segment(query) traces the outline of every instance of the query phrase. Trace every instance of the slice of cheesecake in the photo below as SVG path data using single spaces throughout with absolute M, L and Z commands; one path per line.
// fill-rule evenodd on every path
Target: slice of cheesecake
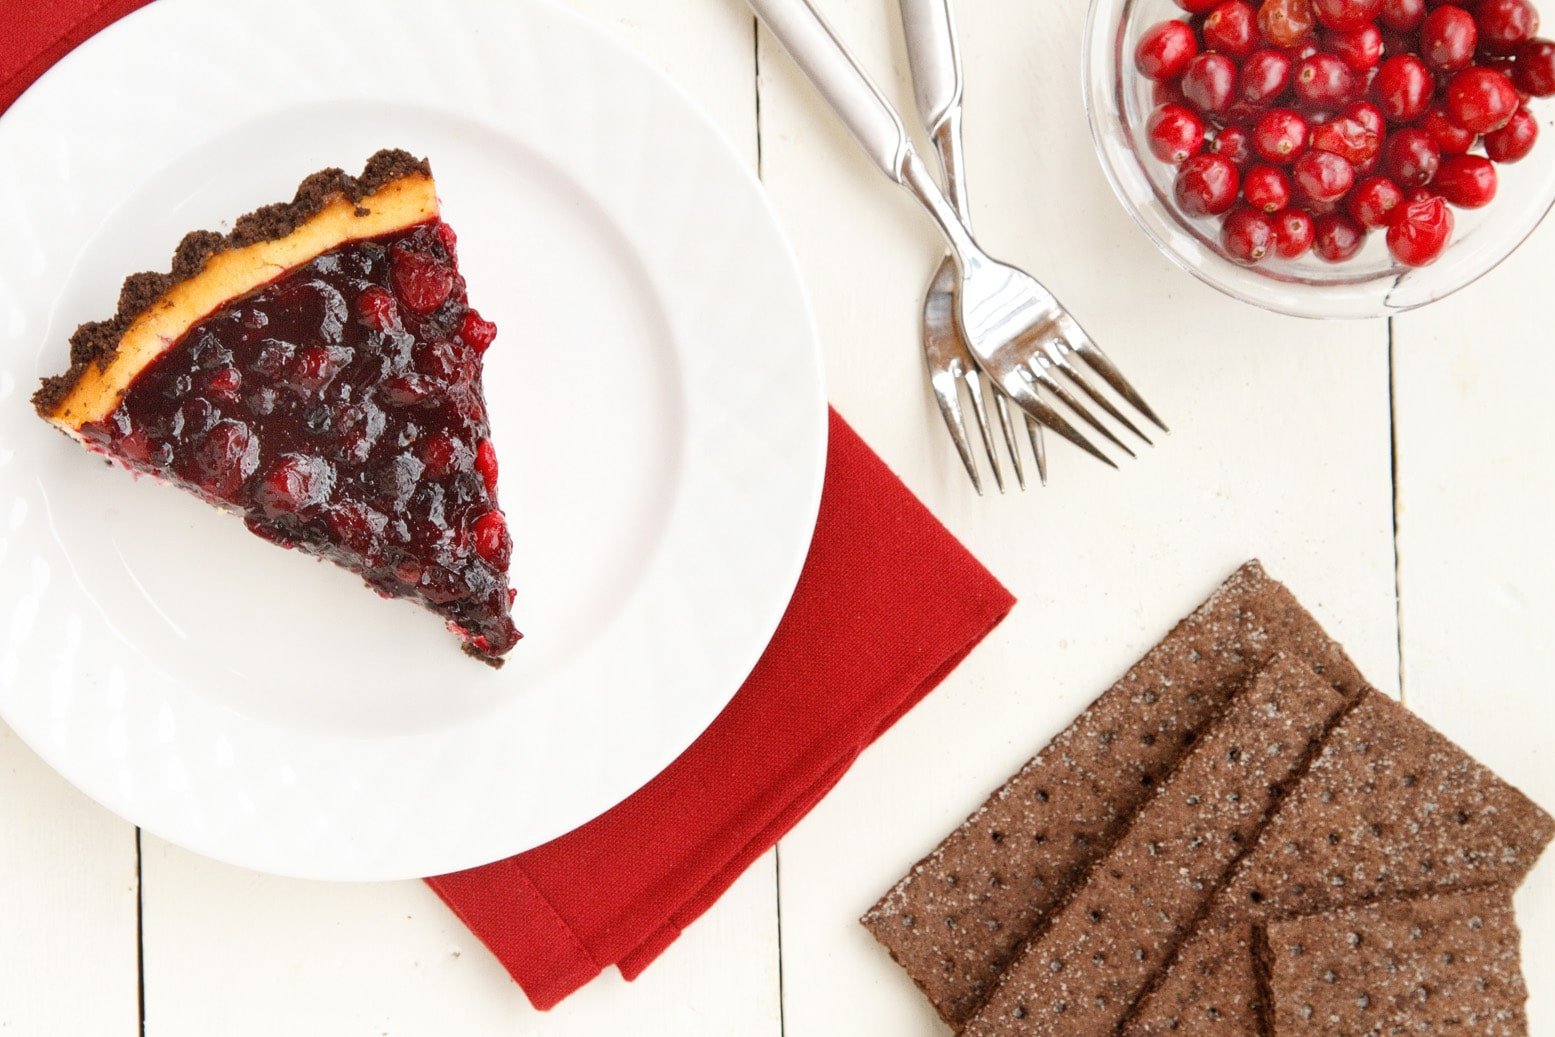
M 168 481 L 243 519 L 253 533 L 282 546 L 298 548 L 358 573 L 381 595 L 415 600 L 444 618 L 471 654 L 496 665 L 520 637 L 512 622 L 508 570 L 512 544 L 497 498 L 497 468 L 482 385 L 482 358 L 497 330 L 468 305 L 453 232 L 441 219 L 430 166 L 406 152 L 385 150 L 371 156 L 360 178 L 330 168 L 305 178 L 292 201 L 263 207 L 238 219 L 229 234 L 196 230 L 180 242 L 169 273 L 140 273 L 126 278 L 113 319 L 84 324 L 72 335 L 70 370 L 45 380 L 32 399 L 39 414 L 86 446 L 129 468 Z

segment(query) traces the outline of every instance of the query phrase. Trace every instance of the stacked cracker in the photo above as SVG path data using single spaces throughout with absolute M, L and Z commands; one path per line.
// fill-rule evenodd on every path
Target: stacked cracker
M 1526 1032 L 1516 934 L 1507 899 L 1555 833 L 1551 817 L 1400 706 L 1368 687 L 1345 655 L 1284 588 L 1253 562 L 1242 568 L 880 900 L 863 920 L 954 1028 L 971 1037 L 1037 1034 L 1071 1037 L 1150 1037 L 1187 1033 L 1245 1037 L 1445 1031 L 1512 1037 Z

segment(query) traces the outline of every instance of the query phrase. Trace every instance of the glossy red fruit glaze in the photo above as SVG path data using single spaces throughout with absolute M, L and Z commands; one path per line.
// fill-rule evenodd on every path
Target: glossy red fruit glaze
M 1514 87 L 1533 96 L 1544 97 L 1555 95 L 1555 42 L 1545 39 L 1531 39 L 1517 47 L 1515 68 L 1513 74 Z
M 1258 32 L 1254 8 L 1245 0 L 1222 0 L 1208 13 L 1201 31 L 1205 48 L 1227 54 L 1238 59 L 1245 57 L 1257 46 Z
M 1320 52 L 1304 59 L 1297 65 L 1292 78 L 1292 87 L 1295 95 L 1302 103 L 1318 109 L 1335 110 L 1350 102 L 1355 89 L 1355 74 L 1336 55 Z
M 497 329 L 495 324 L 482 318 L 475 310 L 471 309 L 464 317 L 459 330 L 459 336 L 463 342 L 473 348 L 477 354 L 484 354 L 494 341 Z
M 490 440 L 482 439 L 476 449 L 475 466 L 487 488 L 489 493 L 495 493 L 498 480 L 498 464 L 495 450 Z
M 1355 173 L 1353 165 L 1341 157 L 1330 152 L 1308 150 L 1297 158 L 1292 168 L 1292 180 L 1297 190 L 1304 199 L 1320 203 L 1338 202 L 1354 185 Z
M 511 539 L 504 519 L 500 512 L 490 511 L 476 519 L 472 525 L 471 530 L 475 551 L 484 559 L 494 565 L 504 567 L 509 564 L 511 556 Z
M 1516 162 L 1527 156 L 1536 142 L 1538 134 L 1538 122 L 1526 108 L 1520 108 L 1503 128 L 1486 134 L 1483 139 L 1487 155 L 1495 162 L 1504 163 Z
M 1278 99 L 1289 88 L 1292 64 L 1290 58 L 1284 51 L 1266 48 L 1252 52 L 1243 62 L 1238 77 L 1237 95 L 1240 100 L 1255 105 L 1266 105 Z
M 1317 26 L 1316 13 L 1310 0 L 1263 0 L 1258 9 L 1257 19 L 1259 28 L 1265 39 L 1277 47 L 1296 47 L 1311 37 Z
M 1351 258 L 1359 251 L 1364 243 L 1366 234 L 1365 229 L 1348 215 L 1337 212 L 1330 212 L 1318 216 L 1315 221 L 1313 245 L 1313 251 L 1319 258 L 1331 263 L 1342 262 Z
M 1380 62 L 1383 52 L 1383 36 L 1375 25 L 1369 24 L 1359 29 L 1347 32 L 1337 32 L 1327 35 L 1324 40 L 1324 46 L 1354 72 L 1364 72 L 1374 67 Z
M 1478 39 L 1478 32 L 1473 16 L 1461 7 L 1449 4 L 1436 8 L 1427 15 L 1421 27 L 1419 47 L 1419 55 L 1431 70 L 1451 72 L 1466 68 L 1472 63 Z
M 1432 180 L 1440 164 L 1441 154 L 1430 134 L 1419 127 L 1407 127 L 1392 134 L 1385 143 L 1383 153 L 1383 165 L 1389 175 L 1405 190 L 1422 187 Z
M 1179 77 L 1199 50 L 1198 42 L 1191 28 L 1184 21 L 1168 20 L 1159 23 L 1143 33 L 1135 50 L 1135 68 L 1148 79 L 1171 81 Z
M 1398 33 L 1409 33 L 1418 28 L 1425 16 L 1425 0 L 1385 0 L 1378 15 L 1378 23 L 1382 28 Z
M 1233 95 L 1237 72 L 1236 64 L 1226 55 L 1215 53 L 1203 53 L 1196 56 L 1190 61 L 1179 82 L 1179 87 L 1188 103 L 1202 113 L 1211 115 L 1223 112 L 1230 103 Z
M 1499 72 L 1479 67 L 1473 67 L 1454 74 L 1448 82 L 1445 93 L 1445 109 L 1450 119 L 1461 127 L 1476 133 L 1488 133 L 1504 126 L 1518 109 L 1520 101 L 1515 89 L 1507 77 Z
M 1348 116 L 1342 116 L 1313 127 L 1309 143 L 1312 149 L 1330 152 L 1341 156 L 1354 165 L 1364 164 L 1378 154 L 1381 144 L 1381 137 L 1358 120 Z
M 385 288 L 373 284 L 364 290 L 357 302 L 357 312 L 367 326 L 381 332 L 387 332 L 400 327 L 398 307 L 393 295 Z
M 1386 234 L 1387 247 L 1397 261 L 1407 266 L 1420 267 L 1434 262 L 1444 250 L 1454 228 L 1454 217 L 1443 198 L 1428 195 L 1412 197 L 1398 208 Z
M 1431 189 L 1450 204 L 1462 208 L 1478 208 L 1487 205 L 1495 197 L 1497 186 L 1497 173 L 1490 159 L 1476 155 L 1457 155 L 1443 161 L 1431 183 Z
M 1220 238 L 1222 247 L 1233 260 L 1246 265 L 1257 264 L 1273 249 L 1275 234 L 1274 225 L 1268 214 L 1249 208 L 1238 208 L 1229 213 L 1222 224 Z
M 1372 132 L 1380 137 L 1386 133 L 1386 120 L 1381 110 L 1374 103 L 1367 101 L 1358 101 L 1346 107 L 1342 112 L 1344 116 L 1355 120 Z
M 1183 105 L 1170 103 L 1161 106 L 1151 113 L 1146 124 L 1146 138 L 1151 152 L 1161 161 L 1176 165 L 1202 150 L 1205 137 L 1205 124 L 1198 114 Z
M 1326 28 L 1337 31 L 1354 31 L 1372 23 L 1378 17 L 1383 5 L 1383 0 L 1314 0 L 1314 6 L 1319 22 Z
M 1275 238 L 1274 251 L 1279 257 L 1289 259 L 1297 258 L 1304 254 L 1311 248 L 1315 234 L 1315 222 L 1310 213 L 1300 209 L 1288 209 L 1274 217 Z
M 1385 177 L 1370 177 L 1356 184 L 1347 201 L 1347 211 L 1358 222 L 1364 226 L 1373 228 L 1383 226 L 1387 223 L 1393 210 L 1403 202 L 1404 194 L 1397 184 Z
M 1502 55 L 1514 53 L 1520 44 L 1534 37 L 1540 24 L 1536 9 L 1526 0 L 1480 0 L 1474 11 L 1474 16 L 1478 29 L 1480 46 L 1488 53 Z
M 1228 210 L 1235 202 L 1240 186 L 1240 175 L 1236 167 L 1223 156 L 1202 153 L 1191 158 L 1180 167 L 1174 186 L 1174 196 L 1179 207 L 1190 216 L 1218 215 Z
M 1456 125 L 1448 116 L 1443 106 L 1437 105 L 1427 112 L 1418 125 L 1431 135 L 1443 156 L 1467 153 L 1471 149 L 1478 138 L 1477 134 Z
M 1435 80 L 1422 61 L 1412 54 L 1400 54 L 1383 59 L 1371 87 L 1371 93 L 1378 107 L 1390 123 L 1409 123 L 1420 117 L 1428 108 L 1435 85 Z
M 1303 116 L 1291 109 L 1277 108 L 1268 111 L 1258 119 L 1253 128 L 1251 138 L 1254 153 L 1267 162 L 1279 165 L 1292 163 L 1307 148 L 1310 137 L 1309 125 Z
M 425 315 L 436 311 L 450 295 L 454 285 L 454 274 L 451 268 L 434 256 L 397 247 L 391 253 L 391 279 L 396 297 L 404 308 L 417 315 Z
M 1242 193 L 1248 204 L 1254 209 L 1271 214 L 1286 208 L 1290 202 L 1292 190 L 1291 178 L 1284 170 L 1274 166 L 1260 165 L 1249 170 L 1243 175 Z
M 1239 168 L 1245 166 L 1253 160 L 1254 156 L 1250 132 L 1242 126 L 1228 125 L 1217 131 L 1209 147 L 1210 151 L 1226 158 Z

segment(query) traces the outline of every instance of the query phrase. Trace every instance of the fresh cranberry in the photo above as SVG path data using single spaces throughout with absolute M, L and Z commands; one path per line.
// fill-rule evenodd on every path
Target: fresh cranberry
M 1315 0 L 1314 5 L 1320 24 L 1331 30 L 1344 32 L 1358 30 L 1370 24 L 1379 14 L 1383 5 L 1383 0 Z
M 1466 153 L 1478 139 L 1478 135 L 1459 126 L 1452 122 L 1442 105 L 1437 105 L 1427 112 L 1418 125 L 1431 135 L 1442 155 L 1446 156 Z
M 1476 133 L 1488 133 L 1504 126 L 1518 109 L 1520 101 L 1515 89 L 1507 77 L 1499 72 L 1479 67 L 1471 67 L 1455 74 L 1447 83 L 1445 105 L 1449 118 L 1460 127 Z
M 1306 253 L 1312 245 L 1315 233 L 1315 221 L 1309 213 L 1300 209 L 1288 209 L 1274 217 L 1275 234 L 1274 249 L 1278 256 L 1288 259 L 1294 259 Z
M 1297 158 L 1292 169 L 1292 178 L 1295 186 L 1304 199 L 1320 203 L 1338 202 L 1354 184 L 1355 174 L 1353 165 L 1341 157 L 1330 152 L 1309 150 Z
M 1397 131 L 1389 137 L 1384 146 L 1384 166 L 1392 178 L 1405 190 L 1421 187 L 1430 182 L 1435 175 L 1440 164 L 1441 154 L 1430 134 L 1421 128 L 1409 127 Z
M 1202 15 L 1214 7 L 1218 0 L 1176 0 L 1177 5 L 1191 15 Z
M 1514 86 L 1532 96 L 1545 97 L 1555 95 L 1555 42 L 1545 39 L 1530 39 L 1517 47 L 1515 69 L 1513 73 Z
M 418 315 L 430 314 L 442 306 L 452 292 L 454 281 L 453 270 L 430 255 L 397 246 L 392 251 L 391 276 L 395 291 L 405 308 Z
M 492 511 L 484 513 L 472 523 L 471 530 L 475 550 L 482 557 L 499 568 L 507 566 L 510 560 L 512 544 L 505 520 L 500 512 Z
M 1504 163 L 1516 162 L 1527 156 L 1536 141 L 1538 133 L 1537 119 L 1525 108 L 1520 108 L 1502 128 L 1486 134 L 1483 139 L 1487 156 L 1495 162 Z
M 1264 105 L 1273 101 L 1283 94 L 1289 85 L 1291 73 L 1291 60 L 1284 51 L 1271 49 L 1260 49 L 1251 54 L 1243 61 L 1238 80 L 1238 95 L 1242 101 L 1255 105 Z
M 363 290 L 357 301 L 358 314 L 366 325 L 381 332 L 386 332 L 397 329 L 400 325 L 397 304 L 392 294 L 386 289 L 377 285 L 371 285 Z
M 1380 138 L 1386 133 L 1386 120 L 1380 108 L 1368 101 L 1358 101 L 1346 107 L 1342 114 L 1347 117 L 1358 122 L 1368 130 Z
M 1320 52 L 1304 59 L 1298 64 L 1293 77 L 1293 87 L 1296 98 L 1317 109 L 1336 109 L 1351 101 L 1355 86 L 1355 74 L 1335 55 Z
M 1310 135 L 1309 125 L 1304 117 L 1291 109 L 1277 108 L 1264 113 L 1254 125 L 1251 139 L 1254 152 L 1265 161 L 1275 164 L 1290 164 L 1307 148 Z
M 482 318 L 475 310 L 471 309 L 465 316 L 461 324 L 459 335 L 464 342 L 476 351 L 477 355 L 483 354 L 492 344 L 496 336 L 497 328 L 495 324 Z
M 1180 87 L 1188 103 L 1203 113 L 1213 115 L 1224 111 L 1231 102 L 1235 84 L 1237 71 L 1235 63 L 1225 55 L 1211 52 L 1197 55 L 1189 63 L 1180 81 Z
M 1425 0 L 1385 0 L 1377 17 L 1381 27 L 1399 33 L 1409 33 L 1416 29 L 1425 17 Z
M 1179 207 L 1190 216 L 1218 215 L 1229 209 L 1236 199 L 1240 184 L 1240 177 L 1236 167 L 1223 156 L 1202 153 L 1191 158 L 1180 167 L 1174 186 L 1174 195 Z
M 1271 214 L 1287 207 L 1290 201 L 1292 187 L 1289 175 L 1283 170 L 1275 166 L 1260 165 L 1248 170 L 1243 179 L 1242 191 L 1244 197 L 1252 208 Z
M 1272 45 L 1280 47 L 1294 47 L 1311 37 L 1316 27 L 1316 13 L 1310 0 L 1264 0 L 1259 7 L 1257 21 L 1263 35 Z
M 1477 155 L 1459 155 L 1450 157 L 1443 161 L 1431 183 L 1432 190 L 1452 205 L 1462 208 L 1479 208 L 1485 206 L 1494 198 L 1497 187 L 1497 173 L 1491 160 Z
M 1364 72 L 1376 66 L 1381 59 L 1383 51 L 1383 36 L 1375 25 L 1369 24 L 1358 29 L 1346 32 L 1333 32 L 1325 38 L 1326 47 L 1354 72 Z
M 1404 199 L 1403 191 L 1392 181 L 1385 177 L 1370 177 L 1357 184 L 1347 202 L 1347 210 L 1354 219 L 1365 227 L 1380 227 L 1386 225 L 1392 212 Z
M 1348 215 L 1337 212 L 1330 212 L 1318 216 L 1315 221 L 1313 251 L 1319 258 L 1331 263 L 1338 263 L 1352 258 L 1364 244 L 1366 234 L 1365 229 Z
M 1407 266 L 1418 267 L 1430 264 L 1440 256 L 1450 238 L 1454 225 L 1454 218 L 1444 199 L 1427 194 L 1421 197 L 1412 197 L 1399 207 L 1387 231 L 1386 238 L 1388 249 L 1397 261 Z
M 1222 0 L 1208 14 L 1202 30 L 1202 35 L 1205 47 L 1241 59 L 1251 53 L 1257 44 L 1256 16 L 1253 7 L 1244 0 Z
M 1248 130 L 1241 126 L 1229 125 L 1217 131 L 1209 149 L 1213 153 L 1223 156 L 1240 168 L 1252 161 L 1253 155 L 1251 135 Z
M 1349 116 L 1341 116 L 1312 128 L 1310 145 L 1312 149 L 1330 152 L 1341 156 L 1354 165 L 1365 163 L 1378 153 L 1382 139 L 1361 121 Z
M 478 444 L 475 460 L 475 467 L 481 476 L 486 486 L 488 493 L 495 494 L 498 478 L 498 463 L 494 447 L 489 440 L 483 440 Z
M 1135 51 L 1135 66 L 1142 75 L 1153 80 L 1173 81 L 1184 72 L 1189 62 L 1198 52 L 1198 42 L 1192 29 L 1183 21 L 1170 20 L 1159 23 L 1146 31 L 1141 37 Z
M 1478 28 L 1480 45 L 1490 54 L 1513 54 L 1522 43 L 1534 37 L 1540 24 L 1536 9 L 1526 0 L 1481 0 L 1475 9 L 1474 16 Z
M 1420 40 L 1420 56 L 1428 67 L 1436 71 L 1449 72 L 1466 68 L 1472 63 L 1478 39 L 1478 31 L 1473 17 L 1461 7 L 1449 4 L 1436 8 L 1427 15 L 1421 27 Z
M 1238 208 L 1229 213 L 1222 224 L 1220 239 L 1223 248 L 1233 260 L 1246 265 L 1257 264 L 1272 250 L 1275 234 L 1274 225 L 1268 214 L 1249 208 Z
M 1203 149 L 1205 136 L 1204 122 L 1196 113 L 1183 105 L 1164 104 L 1151 113 L 1146 125 L 1146 136 L 1151 152 L 1164 163 L 1179 164 Z
M 1384 59 L 1372 84 L 1372 93 L 1385 117 L 1393 123 L 1410 123 L 1427 111 L 1435 83 L 1434 78 L 1421 60 L 1412 54 L 1401 54 Z

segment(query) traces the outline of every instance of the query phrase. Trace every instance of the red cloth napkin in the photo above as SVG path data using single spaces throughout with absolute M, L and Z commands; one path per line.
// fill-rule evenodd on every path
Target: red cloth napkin
M 831 413 L 825 489 L 811 548 L 791 604 L 762 658 L 730 704 L 691 747 L 648 785 L 602 816 L 550 843 L 502 862 L 426 880 L 500 960 L 538 1008 L 550 1008 L 612 964 L 632 980 L 832 788 L 860 753 L 929 691 L 1009 612 L 1014 599 L 934 518 L 835 412 Z M 148 0 L 9 0 L 6 30 L 0 38 L 0 112 L 71 47 Z

